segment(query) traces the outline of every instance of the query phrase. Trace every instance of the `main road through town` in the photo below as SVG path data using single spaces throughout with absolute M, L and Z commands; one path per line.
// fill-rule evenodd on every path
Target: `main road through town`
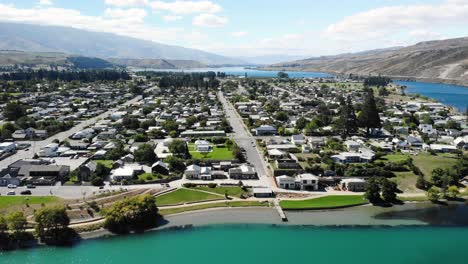
M 241 118 L 230 102 L 228 102 L 221 90 L 218 94 L 218 98 L 223 105 L 228 120 L 233 129 L 233 138 L 239 147 L 245 149 L 248 162 L 250 162 L 255 168 L 259 177 L 259 181 L 261 182 L 264 187 L 271 187 L 275 190 L 275 186 L 272 181 L 272 177 L 270 177 L 270 172 L 265 161 L 259 151 L 257 147 L 255 138 L 251 134 L 247 129 L 244 124 Z

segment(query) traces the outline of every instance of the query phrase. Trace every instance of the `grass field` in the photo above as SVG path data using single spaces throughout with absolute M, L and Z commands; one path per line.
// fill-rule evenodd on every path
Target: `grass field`
M 323 209 L 343 207 L 350 206 L 359 205 L 368 203 L 369 202 L 362 197 L 364 196 L 356 195 L 338 195 L 334 196 L 328 196 L 306 200 L 300 200 L 296 201 L 292 200 L 284 200 L 280 202 L 280 206 L 285 210 L 316 209 Z
M 226 147 L 221 147 L 213 146 L 213 150 L 212 151 L 208 153 L 204 153 L 196 151 L 195 146 L 194 144 L 189 144 L 189 151 L 192 157 L 192 158 L 202 160 L 232 160 L 234 157 L 232 152 L 233 151 Z
M 183 204 L 190 202 L 204 201 L 209 200 L 215 200 L 219 199 L 220 200 L 224 199 L 224 196 L 212 194 L 204 192 L 194 190 L 184 189 L 178 189 L 178 190 L 156 197 L 156 202 L 158 206 Z
M 410 157 L 408 155 L 402 154 L 391 154 L 383 156 L 377 161 L 383 161 L 394 162 L 394 163 L 407 161 Z
M 396 177 L 391 179 L 392 180 L 396 183 L 397 183 L 399 189 L 404 192 L 409 193 L 415 193 L 424 192 L 424 191 L 417 189 L 415 185 L 416 185 L 417 177 L 412 171 L 407 171 L 405 172 L 395 172 L 393 173 L 397 176 Z
M 212 208 L 236 207 L 267 207 L 270 205 L 267 203 L 265 203 L 257 201 L 236 201 L 232 202 L 224 202 L 208 204 L 197 205 L 184 207 L 165 209 L 164 208 L 159 211 L 161 215 L 167 215 L 185 212 L 192 211 L 207 209 Z
M 413 157 L 413 162 L 422 172 L 428 181 L 432 175 L 433 169 L 438 168 L 449 168 L 453 167 L 456 163 L 457 159 L 456 155 L 450 154 L 445 154 L 431 155 L 426 153 L 422 153 Z
M 26 207 L 26 204 L 28 204 L 30 209 L 36 208 L 43 204 L 46 205 L 50 205 L 59 204 L 61 200 L 57 197 L 51 196 L 0 196 L 0 212 L 4 212 L 4 213 L 17 210 L 22 207 Z
M 241 195 L 246 192 L 239 187 L 218 187 L 214 188 L 204 187 L 196 187 L 192 189 L 200 190 L 217 193 L 217 194 L 224 195 L 225 195 L 226 192 L 230 197 L 235 197 L 240 198 Z

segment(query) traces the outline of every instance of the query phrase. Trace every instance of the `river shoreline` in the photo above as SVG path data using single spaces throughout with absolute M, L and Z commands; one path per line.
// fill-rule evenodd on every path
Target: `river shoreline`
M 163 223 L 157 227 L 146 231 L 145 233 L 157 232 L 171 230 L 182 230 L 197 227 L 223 225 L 263 225 L 286 226 L 307 226 L 324 227 L 331 226 L 335 227 L 358 226 L 364 227 L 375 226 L 395 227 L 404 226 L 463 226 L 468 225 L 468 206 L 464 203 L 455 203 L 447 205 L 440 205 L 427 202 L 412 202 L 390 207 L 380 207 L 369 205 L 362 205 L 348 208 L 321 210 L 287 211 L 288 222 L 281 221 L 275 209 L 271 208 L 213 208 L 196 211 L 184 212 L 166 216 Z M 116 237 L 121 236 L 102 229 L 80 233 L 82 240 L 99 239 L 109 237 Z

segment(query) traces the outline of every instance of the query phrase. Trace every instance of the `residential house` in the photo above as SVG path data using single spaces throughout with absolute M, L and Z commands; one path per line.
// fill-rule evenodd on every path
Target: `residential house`
M 274 127 L 270 125 L 262 125 L 259 127 L 254 129 L 255 135 L 259 136 L 274 135 L 277 133 L 277 129 Z
M 356 178 L 348 178 L 350 179 L 345 179 L 341 180 L 339 185 L 342 190 L 346 191 L 357 192 L 361 192 L 365 191 L 367 184 L 365 180 Z
M 246 164 L 242 164 L 241 166 L 234 168 L 229 169 L 229 174 L 230 178 L 235 179 L 253 179 L 257 178 L 257 174 L 255 168 L 252 166 Z

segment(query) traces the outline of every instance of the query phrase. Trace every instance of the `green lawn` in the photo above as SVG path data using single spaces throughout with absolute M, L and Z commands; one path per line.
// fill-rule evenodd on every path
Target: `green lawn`
M 204 187 L 196 187 L 192 189 L 195 189 L 200 190 L 217 193 L 218 194 L 225 195 L 225 193 L 232 197 L 236 197 L 240 198 L 241 195 L 246 192 L 239 187 L 218 187 L 214 188 Z
M 194 144 L 189 144 L 188 148 L 192 158 L 202 160 L 232 160 L 234 157 L 232 152 L 233 151 L 226 147 L 223 147 L 213 146 L 213 150 L 209 153 L 205 153 L 197 152 Z
M 220 200 L 224 199 L 224 197 L 220 195 L 211 194 L 194 190 L 184 189 L 178 189 L 178 190 L 156 197 L 157 204 L 158 206 L 182 204 L 190 202 L 204 201 L 209 200 L 215 200 L 219 199 Z
M 369 202 L 360 195 L 337 195 L 335 196 L 327 196 L 313 199 L 296 201 L 292 200 L 284 200 L 279 203 L 281 207 L 286 210 L 290 209 L 294 210 L 303 209 L 324 209 L 342 207 L 358 205 L 365 204 Z
M 416 185 L 417 177 L 412 171 L 406 171 L 404 172 L 395 172 L 393 173 L 397 176 L 396 177 L 391 179 L 392 180 L 397 184 L 399 189 L 404 192 L 408 193 L 423 192 L 422 190 L 417 189 L 415 185 Z
M 106 167 L 110 169 L 112 169 L 114 161 L 112 160 L 96 160 L 94 161 L 98 164 L 101 164 Z
M 432 175 L 432 171 L 436 168 L 449 168 L 453 167 L 456 163 L 457 159 L 456 155 L 452 154 L 443 154 L 433 155 L 426 153 L 422 153 L 418 155 L 413 157 L 413 162 L 422 172 L 428 181 Z
M 407 161 L 410 157 L 408 155 L 402 154 L 390 154 L 383 156 L 377 161 L 383 161 L 394 162 L 394 163 Z
M 53 196 L 0 196 L 0 210 L 19 205 L 24 205 L 27 203 L 30 205 L 40 204 L 44 203 L 45 205 L 58 202 L 61 200 L 57 197 Z
M 266 203 L 257 201 L 234 201 L 232 202 L 223 202 L 208 204 L 204 204 L 184 207 L 165 209 L 163 208 L 159 211 L 161 215 L 167 215 L 185 212 L 192 211 L 207 209 L 212 208 L 235 207 L 268 207 L 270 203 Z

